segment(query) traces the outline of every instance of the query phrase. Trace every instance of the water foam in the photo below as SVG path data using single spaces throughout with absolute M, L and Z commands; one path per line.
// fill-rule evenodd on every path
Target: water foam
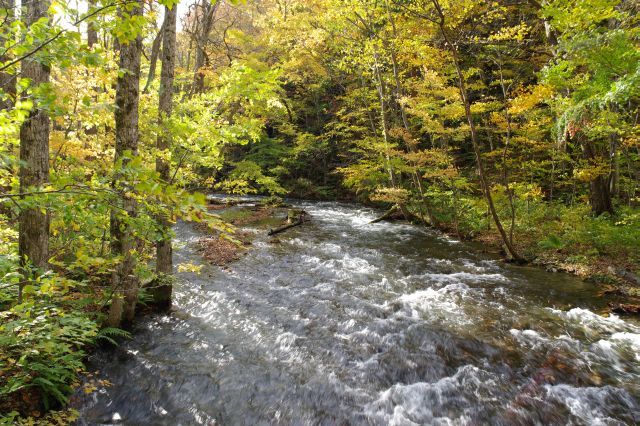
M 611 406 L 623 406 L 628 410 L 627 414 L 634 422 L 640 420 L 640 415 L 639 408 L 630 395 L 624 390 L 609 386 L 597 387 L 576 387 L 564 384 L 557 385 L 544 385 L 547 400 L 554 401 L 563 405 L 567 408 L 572 415 L 590 425 L 609 425 L 624 424 L 612 416 L 615 415 L 609 411 Z
M 496 376 L 486 371 L 472 365 L 465 365 L 457 370 L 453 376 L 443 378 L 433 383 L 421 382 L 410 384 L 395 384 L 388 389 L 380 393 L 376 399 L 365 407 L 365 412 L 370 418 L 382 421 L 387 424 L 397 425 L 416 424 L 472 424 L 472 416 L 475 410 L 474 405 L 478 402 L 485 404 L 494 403 L 499 398 L 493 389 L 497 388 Z

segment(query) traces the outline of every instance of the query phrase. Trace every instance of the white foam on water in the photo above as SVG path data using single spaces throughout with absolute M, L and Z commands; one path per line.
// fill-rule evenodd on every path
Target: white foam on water
M 462 267 L 470 271 L 478 273 L 485 273 L 491 270 L 499 270 L 494 261 L 482 261 L 478 262 L 467 259 L 461 259 Z
M 610 338 L 610 340 L 621 342 L 623 342 L 627 344 L 631 347 L 637 352 L 640 353 L 640 334 L 625 332 L 619 332 L 613 334 Z
M 255 248 L 266 249 L 270 247 L 271 245 L 272 244 L 267 242 L 256 240 L 258 241 L 253 241 L 252 244 L 254 247 Z
M 326 208 L 319 210 L 312 210 L 311 214 L 314 218 L 327 221 L 332 223 L 347 223 L 357 227 L 369 224 L 369 222 L 375 219 L 377 217 L 371 212 L 366 212 L 362 210 L 357 210 L 341 211 L 335 208 Z
M 369 418 L 393 425 L 425 424 L 446 425 L 461 425 L 472 424 L 472 411 L 477 403 L 484 404 L 494 402 L 498 399 L 491 390 L 497 387 L 497 377 L 486 371 L 472 365 L 466 365 L 459 368 L 453 376 L 443 378 L 435 382 L 419 382 L 411 384 L 396 384 L 379 394 L 376 400 L 368 404 L 365 408 L 365 413 Z
M 590 352 L 602 360 L 608 360 L 614 368 L 623 371 L 621 351 L 631 351 L 637 361 L 640 361 L 640 327 L 627 322 L 615 315 L 611 315 L 607 317 L 602 316 L 585 309 L 578 308 L 574 308 L 568 311 L 550 310 L 561 318 L 589 336 L 599 340 L 590 345 Z M 640 365 L 636 370 L 640 372 Z
M 296 237 L 294 238 L 284 240 L 285 243 L 292 245 L 298 246 L 305 247 L 309 245 L 309 242 L 300 238 Z
M 319 250 L 325 253 L 332 254 L 337 254 L 341 252 L 342 251 L 342 247 L 340 245 L 332 243 L 328 243 L 324 242 L 326 243 L 322 243 L 315 245 L 315 249 Z
M 492 290 L 492 293 L 495 295 L 504 297 L 509 295 L 509 293 L 507 289 L 503 287 L 497 287 Z
M 323 260 L 316 256 L 313 256 L 304 254 L 300 256 L 299 260 L 316 268 L 321 265 L 322 265 L 323 261 Z
M 339 324 L 340 329 L 344 332 L 349 332 L 353 331 L 358 324 L 355 320 L 355 319 L 352 318 L 345 322 Z
M 628 331 L 634 333 L 640 333 L 640 328 L 625 321 L 613 314 L 607 317 L 599 315 L 587 309 L 578 308 L 574 308 L 568 311 L 563 311 L 551 308 L 547 308 L 552 312 L 567 322 L 577 325 L 587 332 L 598 333 L 611 333 Z
M 620 359 L 620 353 L 625 350 L 632 352 L 636 361 L 640 362 L 640 334 L 627 332 L 615 332 L 607 340 L 603 339 L 598 342 L 597 343 L 604 353 L 609 354 L 612 361 L 616 361 Z M 635 369 L 638 374 L 640 374 L 640 364 L 637 364 Z
M 468 283 L 472 284 L 477 283 L 498 283 L 496 282 L 504 283 L 509 281 L 504 275 L 496 273 L 490 274 L 482 274 L 466 272 L 457 272 L 453 273 L 429 273 L 417 275 L 409 275 L 404 279 L 407 280 L 429 283 L 437 283 L 441 284 L 446 283 Z
M 345 279 L 352 277 L 353 274 L 371 274 L 377 271 L 378 267 L 370 263 L 365 259 L 345 253 L 341 258 L 323 259 L 319 257 L 310 255 L 301 255 L 300 260 L 310 265 L 314 270 L 323 269 L 336 274 L 338 278 Z
M 375 272 L 379 268 L 371 264 L 366 260 L 362 258 L 349 255 L 350 254 L 345 254 L 345 256 L 340 259 L 334 260 L 329 261 L 329 265 L 335 264 L 336 266 L 341 267 L 341 269 L 348 273 L 356 273 L 367 274 Z
M 523 345 L 535 350 L 549 343 L 549 338 L 544 337 L 539 333 L 533 330 L 528 329 L 524 330 L 511 329 L 510 333 L 516 341 Z
M 281 350 L 287 351 L 292 349 L 295 343 L 298 338 L 298 336 L 290 332 L 285 332 L 278 335 L 276 339 L 276 343 Z
M 565 384 L 557 385 L 545 385 L 545 399 L 557 402 L 564 405 L 570 412 L 574 416 L 589 425 L 612 425 L 623 424 L 622 422 L 613 418 L 608 411 L 614 400 L 619 407 L 619 405 L 626 406 L 629 410 L 633 410 L 636 405 L 631 397 L 626 391 L 609 386 L 597 387 L 576 387 Z
M 447 287 L 451 285 L 459 284 L 464 285 L 466 290 L 471 291 L 466 285 L 485 284 L 502 284 L 510 282 L 507 278 L 501 274 L 480 274 L 465 272 L 457 272 L 448 274 L 444 273 L 431 273 L 412 275 L 408 275 L 400 278 L 396 281 L 404 286 L 404 288 L 412 288 L 416 286 L 423 286 L 428 285 L 432 288 L 440 288 Z M 506 292 L 503 287 L 503 292 Z
M 450 244 L 460 244 L 461 242 L 461 241 L 445 234 L 441 234 L 439 238 L 441 240 L 446 242 Z
M 283 241 L 284 243 L 298 247 L 306 248 L 310 248 L 316 251 L 331 255 L 339 255 L 343 249 L 340 245 L 328 242 L 321 242 L 311 241 L 307 239 L 304 239 L 297 237 L 289 239 Z
M 622 385 L 625 383 L 636 383 L 636 388 L 640 390 L 640 334 L 625 332 L 616 332 L 607 338 L 603 338 L 590 345 L 588 351 L 582 354 L 592 365 L 598 365 L 605 368 L 617 370 L 618 374 L 614 378 L 615 382 Z
M 469 287 L 461 283 L 447 285 L 439 289 L 429 288 L 400 296 L 397 300 L 410 310 L 411 316 L 421 318 L 426 316 L 429 321 L 436 319 L 449 322 L 453 324 L 467 324 L 473 321 L 466 316 L 460 304 L 456 302 L 456 299 L 463 297 L 471 291 Z

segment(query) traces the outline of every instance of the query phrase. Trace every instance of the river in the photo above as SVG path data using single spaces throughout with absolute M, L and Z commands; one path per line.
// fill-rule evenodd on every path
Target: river
M 249 425 L 272 424 L 295 425 L 534 424 L 619 425 L 640 423 L 640 324 L 616 317 L 596 315 L 605 303 L 595 286 L 573 277 L 532 268 L 506 265 L 474 245 L 449 239 L 436 231 L 401 223 L 367 224 L 378 212 L 356 205 L 316 202 L 295 202 L 311 214 L 313 220 L 278 236 L 279 243 L 271 243 L 263 227 L 248 228 L 257 234 L 251 250 L 226 270 L 206 264 L 200 273 L 179 272 L 173 312 L 142 319 L 133 330 L 135 338 L 112 350 L 99 351 L 90 358 L 89 366 L 112 384 L 77 398 L 81 424 L 176 425 Z M 204 263 L 195 246 L 201 234 L 189 224 L 176 224 L 175 262 Z

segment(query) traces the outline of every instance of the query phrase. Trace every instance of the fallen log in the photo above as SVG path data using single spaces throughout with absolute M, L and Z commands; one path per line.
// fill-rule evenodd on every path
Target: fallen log
M 268 230 L 268 235 L 270 236 L 275 235 L 294 227 L 302 224 L 306 221 L 305 219 L 307 215 L 305 211 L 301 210 L 297 211 L 298 210 L 289 210 L 287 217 L 287 223 L 277 228 Z M 297 219 L 294 218 L 297 214 Z
M 398 210 L 398 206 L 394 205 L 382 215 L 375 219 L 369 222 L 369 224 L 374 224 L 380 222 L 389 218 Z
M 208 198 L 208 204 L 213 205 L 228 207 L 237 206 L 235 205 L 246 203 L 248 202 L 245 200 L 236 199 L 232 198 Z
M 275 235 L 293 227 L 297 226 L 302 224 L 304 222 L 302 220 L 298 220 L 297 222 L 290 223 L 274 229 L 270 229 L 268 232 L 269 237 L 270 236 Z

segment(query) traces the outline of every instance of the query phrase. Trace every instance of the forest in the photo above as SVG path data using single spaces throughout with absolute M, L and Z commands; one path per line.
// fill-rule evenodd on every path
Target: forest
M 311 212 L 310 222 L 281 234 L 305 238 L 305 229 L 325 222 L 318 206 L 360 206 L 372 214 L 362 232 L 391 226 L 385 241 L 400 241 L 405 225 L 485 250 L 510 274 L 534 274 L 540 286 L 547 276 L 569 273 L 592 294 L 593 305 L 566 304 L 598 312 L 589 321 L 607 321 L 624 342 L 619 372 L 600 372 L 588 389 L 614 387 L 625 394 L 626 408 L 602 416 L 628 425 L 640 421 L 640 372 L 632 365 L 640 354 L 637 316 L 640 305 L 640 3 L 627 0 L 0 0 L 0 424 L 68 424 L 82 417 L 73 401 L 109 383 L 88 381 L 87 357 L 137 340 L 136 322 L 182 309 L 182 276 L 196 276 L 202 267 L 192 260 L 174 259 L 185 222 L 209 236 L 215 250 L 244 250 L 243 212 L 229 213 L 242 200 L 259 203 L 271 215 L 288 202 Z M 577 414 L 567 408 L 554 418 L 483 417 L 475 411 L 459 423 L 563 424 Z M 340 421 L 316 407 L 301 424 L 404 424 L 396 419 Z M 213 420 L 186 420 L 184 424 L 256 424 L 261 417 L 239 419 L 212 414 Z M 390 256 L 425 259 L 431 255 L 411 239 Z M 571 337 L 595 344 L 604 328 L 592 327 Z M 294 409 L 290 417 L 267 417 L 267 423 L 297 424 Z M 424 376 L 378 386 L 398 391 L 397 383 L 428 382 Z M 404 416 L 415 424 L 436 424 L 434 418 Z M 550 284 L 542 293 L 568 296 Z M 504 329 L 536 328 L 525 321 Z M 210 194 L 226 194 L 222 206 Z

